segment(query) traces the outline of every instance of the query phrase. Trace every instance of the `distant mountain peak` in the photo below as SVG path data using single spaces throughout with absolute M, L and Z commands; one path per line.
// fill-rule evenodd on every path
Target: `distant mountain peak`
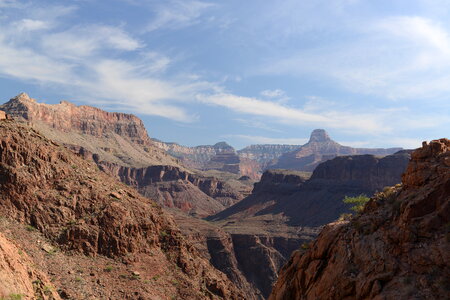
M 215 148 L 232 148 L 232 146 L 231 146 L 227 143 L 224 141 L 220 141 L 222 142 L 219 142 L 212 146 Z
M 10 100 L 28 101 L 32 101 L 35 102 L 35 100 L 30 97 L 27 93 L 23 92 L 19 94 L 15 97 Z
M 312 131 L 310 138 L 309 143 L 314 142 L 320 142 L 318 143 L 332 141 L 327 132 L 323 129 L 316 129 Z

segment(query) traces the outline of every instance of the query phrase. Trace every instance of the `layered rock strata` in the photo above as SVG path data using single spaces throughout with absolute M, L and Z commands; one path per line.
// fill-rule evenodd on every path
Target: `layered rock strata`
M 450 217 L 450 139 L 441 139 L 433 141 L 412 153 L 411 160 L 405 173 L 402 178 L 402 184 L 375 195 L 365 207 L 361 215 L 356 216 L 350 220 L 329 224 L 320 234 L 316 241 L 310 244 L 307 249 L 297 251 L 283 268 L 269 299 L 447 299 L 450 291 L 450 235 L 449 231 Z
M 312 132 L 308 143 L 291 152 L 286 153 L 280 156 L 276 162 L 268 166 L 268 168 L 283 169 L 287 169 L 312 172 L 315 168 L 320 163 L 338 156 L 349 155 L 355 155 L 368 154 L 380 156 L 390 155 L 402 149 L 400 148 L 394 148 L 384 149 L 380 148 L 376 149 L 364 148 L 354 148 L 346 146 L 343 146 L 331 139 L 326 131 L 322 129 L 317 129 Z
M 97 276 L 80 272 L 74 283 L 83 282 L 86 288 L 77 288 L 70 284 L 57 286 L 60 295 L 73 295 L 69 298 L 79 299 L 88 297 L 81 295 L 88 289 L 92 294 L 87 298 L 142 299 L 153 299 L 166 298 L 169 294 L 176 298 L 187 299 L 208 299 L 212 298 L 241 299 L 246 297 L 245 291 L 241 291 L 222 273 L 216 270 L 207 260 L 203 259 L 194 246 L 184 238 L 172 219 L 154 202 L 141 196 L 137 192 L 100 171 L 96 165 L 79 157 L 28 127 L 11 121 L 2 121 L 0 126 L 0 214 L 4 217 L 8 217 L 24 225 L 28 224 L 31 231 L 38 230 L 53 244 L 42 248 L 52 256 L 56 248 L 65 253 L 81 254 L 92 257 L 91 264 L 97 265 L 97 261 L 103 261 L 108 257 L 121 270 L 126 266 L 136 269 L 127 275 L 123 275 L 122 280 L 114 284 L 101 284 L 102 277 L 93 282 L 88 278 Z M 53 274 L 56 283 L 65 274 Z M 75 256 L 66 260 L 71 262 L 76 259 L 83 261 L 83 257 Z M 153 284 L 146 283 L 157 277 Z M 95 290 L 90 284 L 96 285 Z

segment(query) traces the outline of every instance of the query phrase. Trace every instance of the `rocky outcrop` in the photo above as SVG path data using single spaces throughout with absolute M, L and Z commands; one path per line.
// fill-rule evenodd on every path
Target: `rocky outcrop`
M 350 220 L 329 224 L 320 234 L 316 241 L 309 245 L 307 249 L 297 251 L 283 268 L 269 299 L 448 299 L 450 283 L 450 236 L 449 232 L 450 214 L 450 140 L 442 139 L 433 141 L 412 153 L 410 163 L 402 179 L 403 184 L 386 190 L 382 193 L 376 194 L 366 205 L 361 215 L 356 216 Z
M 48 124 L 53 128 L 58 130 L 67 132 L 76 131 L 97 137 L 101 137 L 113 133 L 129 139 L 134 143 L 141 145 L 148 146 L 152 144 L 142 121 L 134 115 L 114 112 L 107 112 L 97 108 L 89 106 L 78 106 L 66 101 L 62 101 L 58 104 L 52 105 L 37 103 L 35 99 L 30 98 L 26 93 L 22 93 L 1 106 L 3 110 L 16 117 L 19 117 L 31 122 L 36 121 L 40 121 Z
M 296 150 L 302 146 L 300 145 L 288 145 L 266 144 L 258 144 L 256 145 L 251 145 L 237 151 L 241 159 L 246 158 L 257 162 L 261 165 L 261 169 L 265 169 L 270 163 L 279 158 L 282 154 Z
M 268 166 L 268 168 L 285 169 L 304 171 L 313 171 L 317 165 L 324 161 L 331 159 L 337 156 L 348 155 L 355 155 L 368 154 L 380 156 L 390 155 L 402 149 L 400 148 L 379 149 L 355 148 L 341 145 L 331 139 L 324 129 L 316 129 L 311 134 L 309 142 L 298 149 L 281 155 L 276 162 Z
M 209 259 L 214 266 L 226 274 L 242 290 L 249 291 L 252 296 L 261 299 L 267 298 L 270 293 L 272 284 L 276 281 L 278 271 L 289 258 L 290 254 L 302 244 L 311 241 L 316 232 L 298 234 L 293 230 L 282 228 L 277 232 L 271 230 L 277 226 L 267 222 L 257 225 L 269 230 L 265 231 L 254 227 L 255 223 L 251 224 L 234 224 L 230 222 L 223 227 L 196 219 L 192 219 L 185 215 L 175 214 L 175 220 L 180 227 L 184 235 L 188 236 L 205 258 Z M 233 229 L 234 225 L 239 226 Z
M 213 145 L 205 145 L 193 147 L 188 147 L 173 143 L 165 143 L 158 140 L 154 140 L 155 145 L 166 151 L 175 157 L 179 158 L 186 166 L 200 170 L 215 170 L 248 176 L 254 179 L 259 179 L 260 176 L 261 166 L 257 161 L 245 158 L 241 158 L 237 153 L 236 150 L 225 142 L 220 142 Z
M 56 299 L 54 300 L 61 299 L 50 282 L 47 276 L 35 268 L 34 263 L 23 250 L 16 246 L 1 233 L 0 234 L 0 299 Z
M 411 151 L 405 150 L 381 158 L 371 155 L 340 156 L 321 164 L 317 166 L 312 175 L 311 181 L 319 181 L 323 180 L 344 183 L 352 183 L 361 187 L 361 188 L 373 191 L 382 189 L 383 187 L 392 185 L 399 182 L 402 175 L 409 161 Z
M 25 120 L 45 135 L 71 149 L 85 158 L 94 160 L 102 170 L 130 185 L 137 188 L 145 196 L 151 197 L 159 203 L 169 207 L 177 207 L 188 213 L 202 217 L 216 213 L 244 198 L 240 190 L 233 188 L 228 184 L 215 178 L 199 175 L 187 170 L 174 158 L 158 148 L 148 136 L 142 121 L 134 115 L 118 113 L 111 113 L 89 106 L 77 106 L 65 101 L 55 105 L 51 105 L 40 103 L 23 93 L 12 99 L 0 107 L 5 110 L 19 120 Z M 215 159 L 216 163 L 221 163 L 221 168 L 230 170 L 236 166 L 234 162 L 227 164 L 227 154 L 234 154 L 234 149 L 223 143 L 219 143 L 214 146 L 214 153 L 224 153 Z
M 240 174 L 240 166 L 239 168 L 240 161 L 239 157 L 236 152 L 234 148 L 224 142 L 221 142 L 214 145 L 213 147 L 215 150 L 215 155 L 208 161 L 204 167 L 205 170 L 213 169 L 215 170 L 219 170 L 236 174 Z
M 281 214 L 287 218 L 290 225 L 301 226 L 320 226 L 336 220 L 340 214 L 347 212 L 348 206 L 341 201 L 346 196 L 355 196 L 361 194 L 372 195 L 375 191 L 380 191 L 386 186 L 395 185 L 401 181 L 401 176 L 409 162 L 409 151 L 401 151 L 395 154 L 380 158 L 370 155 L 362 155 L 337 157 L 321 164 L 314 171 L 310 179 L 306 180 L 304 174 L 298 171 L 278 170 L 269 170 L 264 173 L 260 182 L 256 184 L 251 195 L 235 205 L 209 218 L 210 220 L 241 219 L 253 216 L 270 215 L 276 215 Z
M 225 183 L 213 177 L 203 177 L 180 169 L 172 166 L 153 166 L 142 168 L 131 168 L 117 165 L 102 161 L 97 163 L 101 170 L 117 178 L 128 185 L 134 187 L 143 195 L 156 201 L 165 207 L 174 208 L 178 208 L 191 215 L 203 217 L 216 213 L 233 204 L 243 199 L 243 195 L 236 191 Z
M 81 158 L 31 129 L 16 122 L 8 121 L 0 123 L 0 213 L 3 218 L 7 216 L 23 224 L 29 224 L 32 231 L 36 229 L 64 252 L 69 251 L 74 254 L 82 254 L 92 257 L 92 264 L 105 258 L 114 259 L 114 263 L 122 269 L 127 264 L 139 270 L 123 278 L 146 278 L 151 279 L 155 274 L 159 276 L 157 287 L 139 280 L 129 280 L 127 285 L 98 285 L 95 290 L 95 298 L 136 299 L 149 299 L 166 298 L 168 294 L 176 298 L 189 299 L 222 298 L 241 300 L 244 296 L 226 276 L 211 266 L 209 262 L 203 259 L 192 244 L 185 240 L 171 218 L 154 202 L 141 196 L 131 188 L 117 181 L 99 170 L 95 164 Z M 84 289 L 78 288 L 70 291 L 75 299 L 80 299 Z M 87 288 L 96 283 L 80 277 L 85 283 Z M 59 286 L 61 296 L 65 293 L 65 286 Z M 53 253 L 52 248 L 47 248 L 48 253 Z M 62 275 L 52 274 L 57 277 Z
M 66 145 L 76 145 L 98 155 L 99 159 L 126 166 L 137 167 L 160 164 L 179 166 L 179 162 L 174 158 L 155 146 L 148 136 L 142 120 L 130 114 L 107 112 L 91 106 L 77 106 L 64 100 L 55 105 L 40 103 L 26 94 L 22 93 L 1 106 L 0 108 L 17 120 L 25 120 L 33 127 L 51 139 Z

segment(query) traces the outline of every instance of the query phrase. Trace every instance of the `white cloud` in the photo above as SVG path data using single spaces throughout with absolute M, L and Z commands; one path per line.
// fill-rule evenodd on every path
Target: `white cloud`
M 47 29 L 51 27 L 49 23 L 45 21 L 39 20 L 27 19 L 23 19 L 18 22 L 15 23 L 15 25 L 19 31 L 31 31 Z
M 231 94 L 220 93 L 211 95 L 198 95 L 197 98 L 200 102 L 211 105 L 225 107 L 239 113 L 269 117 L 273 121 L 295 125 L 315 124 L 331 128 L 338 128 L 346 130 L 351 130 L 355 132 L 364 132 L 374 134 L 393 130 L 392 128 L 385 125 L 381 121 L 377 112 L 359 114 L 336 110 L 308 111 L 302 109 L 290 107 L 279 103 L 261 100 L 256 98 L 244 97 Z
M 146 30 L 150 32 L 156 30 L 163 28 L 168 29 L 178 29 L 193 25 L 198 22 L 203 13 L 208 9 L 214 6 L 214 4 L 199 1 L 187 0 L 175 0 L 171 1 L 165 1 L 163 5 L 157 6 L 154 20 L 147 26 Z
M 112 60 L 102 60 L 93 66 L 92 70 L 95 78 L 92 82 L 88 81 L 81 82 L 80 85 L 88 95 L 93 98 L 104 99 L 111 105 L 146 114 L 155 115 L 180 121 L 189 121 L 191 120 L 184 110 L 174 105 L 167 104 L 167 101 L 180 100 L 186 92 L 190 89 L 182 85 L 178 86 L 166 81 L 159 80 L 146 76 L 140 74 L 139 65 L 134 65 L 124 61 Z
M 355 38 L 341 42 L 334 42 L 301 50 L 296 54 L 262 66 L 258 71 L 268 74 L 282 74 L 306 76 L 325 81 L 331 79 L 346 89 L 357 93 L 375 95 L 392 99 L 427 99 L 439 97 L 450 92 L 450 40 L 448 29 L 440 24 L 423 17 L 402 17 L 385 18 L 369 22 L 365 21 L 351 29 Z
M 90 26 L 70 28 L 69 30 L 51 34 L 45 35 L 42 40 L 42 46 L 46 51 L 50 51 L 55 55 L 67 58 L 75 58 L 96 55 L 100 50 L 113 49 L 124 51 L 134 51 L 143 46 L 139 41 L 133 38 L 121 28 L 109 26 L 90 25 Z
M 261 95 L 268 98 L 276 98 L 285 97 L 286 95 L 285 91 L 284 91 L 280 89 L 276 89 L 274 90 L 264 90 L 260 92 Z
M 22 5 L 16 0 L 0 0 L 0 8 L 8 8 L 15 7 L 19 7 Z
M 18 78 L 24 80 L 29 80 L 42 83 L 65 83 L 73 79 L 71 65 L 69 64 L 59 62 L 25 47 L 19 47 L 7 43 L 0 32 L 0 76 Z

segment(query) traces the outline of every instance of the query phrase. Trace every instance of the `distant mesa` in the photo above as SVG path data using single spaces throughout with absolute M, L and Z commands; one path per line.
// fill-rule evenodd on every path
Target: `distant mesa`
M 311 134 L 310 139 L 307 144 L 304 145 L 293 151 L 282 154 L 275 162 L 267 167 L 267 169 L 286 169 L 311 172 L 315 169 L 318 164 L 338 156 L 349 155 L 361 155 L 368 154 L 380 156 L 384 156 L 392 154 L 403 149 L 401 148 L 390 148 L 386 149 L 382 148 L 353 148 L 348 146 L 344 146 L 332 140 L 328 134 L 324 129 L 315 129 Z
M 328 134 L 324 129 L 316 129 L 314 130 L 313 130 L 310 136 L 309 144 L 310 143 L 317 142 L 319 143 L 331 141 L 331 139 Z

